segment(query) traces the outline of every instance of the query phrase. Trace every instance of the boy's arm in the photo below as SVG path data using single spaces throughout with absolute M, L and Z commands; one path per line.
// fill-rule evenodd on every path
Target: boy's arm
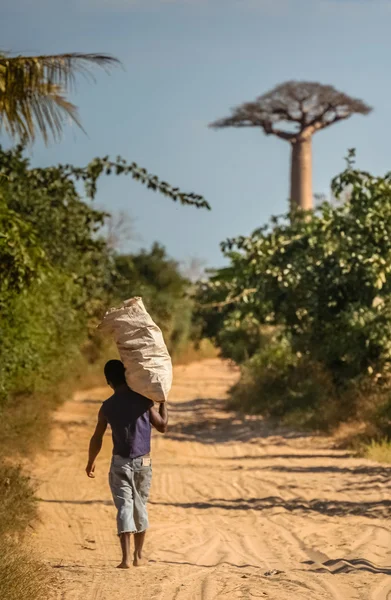
M 89 448 L 89 457 L 87 465 L 86 470 L 88 477 L 93 478 L 95 477 L 94 470 L 95 472 L 95 462 L 98 455 L 102 447 L 103 437 L 107 427 L 107 420 L 103 412 L 103 408 L 102 406 L 98 414 L 98 420 L 95 431 L 90 441 Z
M 167 431 L 168 417 L 168 413 L 166 403 L 162 402 L 159 407 L 159 412 L 153 407 L 149 408 L 150 422 L 159 432 L 164 433 Z

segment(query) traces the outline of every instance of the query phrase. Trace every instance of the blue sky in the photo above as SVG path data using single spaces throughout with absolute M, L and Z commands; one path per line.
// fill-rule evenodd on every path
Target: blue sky
M 355 116 L 316 135 L 314 141 L 314 192 L 328 194 L 330 179 L 343 168 L 347 147 L 357 147 L 358 166 L 381 174 L 391 169 L 388 138 L 391 118 L 391 81 L 389 74 L 391 51 L 391 0 L 67 0 L 2 0 L 0 28 L 1 49 L 29 53 L 50 53 L 71 51 L 112 53 L 123 61 L 124 70 L 118 69 L 109 76 L 97 72 L 97 82 L 94 86 L 82 81 L 72 99 L 78 105 L 87 136 L 71 127 L 66 130 L 63 141 L 46 148 L 39 142 L 31 151 L 32 162 L 38 166 L 68 161 L 81 166 L 96 156 L 117 155 L 138 163 L 173 184 L 204 195 L 213 206 L 211 213 L 178 206 L 127 178 L 112 177 L 102 180 L 96 203 L 112 211 L 126 210 L 133 219 L 138 239 L 129 241 L 129 249 L 148 246 L 156 239 L 164 244 L 172 256 L 182 261 L 195 257 L 206 260 L 209 266 L 222 264 L 219 242 L 228 237 L 245 234 L 287 208 L 289 161 L 289 144 L 265 136 L 257 129 L 212 131 L 206 127 L 208 123 L 229 113 L 230 107 L 254 98 L 279 83 L 293 79 L 314 80 L 333 85 L 368 102 L 376 110 L 368 117 Z

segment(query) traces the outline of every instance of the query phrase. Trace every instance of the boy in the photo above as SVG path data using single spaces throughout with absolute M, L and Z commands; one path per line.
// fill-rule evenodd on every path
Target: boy
M 117 527 L 122 549 L 122 561 L 118 567 L 124 569 L 130 568 L 132 564 L 137 567 L 147 563 L 142 554 L 148 522 L 147 505 L 152 476 L 150 452 L 151 440 L 151 425 L 163 434 L 167 431 L 168 415 L 165 403 L 160 404 L 159 411 L 154 408 L 152 401 L 130 389 L 126 382 L 124 364 L 118 360 L 111 360 L 105 364 L 104 372 L 108 385 L 114 390 L 114 394 L 103 403 L 98 415 L 98 422 L 89 446 L 89 456 L 86 472 L 89 478 L 94 478 L 95 462 L 102 446 L 103 436 L 109 423 L 112 429 L 113 455 L 109 475 L 109 483 L 117 511 Z M 132 561 L 130 546 L 130 537 L 134 533 L 134 552 Z

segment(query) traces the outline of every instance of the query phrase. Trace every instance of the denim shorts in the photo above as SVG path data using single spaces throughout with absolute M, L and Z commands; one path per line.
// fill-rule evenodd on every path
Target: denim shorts
M 151 459 L 139 458 L 132 459 L 114 455 L 112 459 L 109 475 L 109 482 L 114 502 L 117 509 L 117 524 L 118 536 L 125 532 L 134 533 L 140 533 L 146 530 L 149 524 L 148 520 L 147 505 L 151 483 L 152 475 Z M 146 466 L 142 461 L 150 463 Z

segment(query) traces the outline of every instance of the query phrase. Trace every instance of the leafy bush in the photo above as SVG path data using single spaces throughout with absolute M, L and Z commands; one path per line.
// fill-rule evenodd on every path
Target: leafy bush
M 2 461 L 2 457 L 24 455 L 42 447 L 50 430 L 50 415 L 59 402 L 72 392 L 72 384 L 89 361 L 99 363 L 109 346 L 95 334 L 95 326 L 106 308 L 118 298 L 122 300 L 131 295 L 144 294 L 166 331 L 172 351 L 180 349 L 190 334 L 192 304 L 184 297 L 188 282 L 180 275 L 178 265 L 167 257 L 163 248 L 156 246 L 151 252 L 127 257 L 115 256 L 102 233 L 102 226 L 108 215 L 95 209 L 80 196 L 77 181 L 84 182 L 86 195 L 92 200 L 96 192 L 97 181 L 101 174 L 129 174 L 149 187 L 181 203 L 210 208 L 205 200 L 194 194 L 186 194 L 120 158 L 114 164 L 107 158 L 94 160 L 84 169 L 66 165 L 33 170 L 19 147 L 8 151 L 0 150 L 0 491 L 0 541 L 2 554 L 0 564 L 0 597 L 9 600 L 41 600 L 48 597 L 47 574 L 16 542 L 15 535 L 20 534 L 35 516 L 35 505 L 33 489 L 21 470 Z
M 0 307 L 4 306 L 9 295 L 22 290 L 30 282 L 39 277 L 40 270 L 45 266 L 45 256 L 44 252 L 40 246 L 33 228 L 21 217 L 14 211 L 9 209 L 0 194 L 0 255 L 1 259 L 0 264 Z
M 294 353 L 288 339 L 274 339 L 241 367 L 241 377 L 238 383 L 231 389 L 231 406 L 236 409 L 251 413 L 258 413 L 275 420 L 278 424 L 312 428 L 326 430 L 338 421 L 338 405 L 336 401 L 336 391 L 330 376 L 319 364 L 312 363 Z
M 236 310 L 224 320 L 224 326 L 217 334 L 214 341 L 217 343 L 221 350 L 221 354 L 223 358 L 231 359 L 239 364 L 243 363 L 254 355 L 261 347 L 264 342 L 264 337 L 259 323 L 250 315 L 246 315 L 241 319 Z
M 0 340 L 0 385 L 1 447 L 8 445 L 11 453 L 14 442 L 19 451 L 28 449 L 36 426 L 41 443 L 48 424 L 50 409 L 55 407 L 62 394 L 57 392 L 61 381 L 75 377 L 75 364 L 83 364 L 82 349 L 89 360 L 98 360 L 102 344 L 94 332 L 99 319 L 109 305 L 133 295 L 143 295 L 147 305 L 165 333 L 171 351 L 176 355 L 184 348 L 191 333 L 192 302 L 185 297 L 189 282 L 180 274 L 179 265 L 168 257 L 162 246 L 156 245 L 149 251 L 127 256 L 116 256 L 101 235 L 101 228 L 107 215 L 82 200 L 76 184 L 80 178 L 85 184 L 87 195 L 93 197 L 99 175 L 114 169 L 118 174 L 130 171 L 123 161 L 114 166 L 105 159 L 96 159 L 85 170 L 66 165 L 32 170 L 20 147 L 9 151 L 0 151 L 0 225 L 2 229 L 0 237 Z M 203 205 L 199 197 L 187 198 L 199 207 Z M 186 198 L 179 198 L 167 188 L 167 195 L 184 202 Z M 145 183 L 150 181 L 144 172 Z
M 204 331 L 217 343 L 223 354 L 241 362 L 246 358 L 246 349 L 251 360 L 244 365 L 242 381 L 235 390 L 234 397 L 240 404 L 274 416 L 292 414 L 292 410 L 308 412 L 303 421 L 322 423 L 357 418 L 359 409 L 369 419 L 378 422 L 380 415 L 363 400 L 364 392 L 373 399 L 383 397 L 391 369 L 391 213 L 391 173 L 379 178 L 355 169 L 350 161 L 346 170 L 332 182 L 333 191 L 336 196 L 346 196 L 345 202 L 334 205 L 324 203 L 311 215 L 300 213 L 273 219 L 271 225 L 257 230 L 250 236 L 229 240 L 221 246 L 230 265 L 213 273 L 208 282 L 202 284 L 198 290 L 199 315 L 204 321 Z M 257 339 L 248 335 L 248 323 L 254 324 L 254 331 L 261 331 L 265 325 L 279 328 L 289 342 L 290 349 L 282 357 L 280 348 L 263 349 Z M 246 394 L 252 398 L 246 401 Z
M 386 402 L 379 407 L 376 411 L 373 417 L 373 421 L 376 426 L 377 430 L 383 435 L 387 436 L 388 439 L 391 439 L 391 400 L 389 397 Z
M 0 377 L 0 388 L 3 394 L 12 391 L 13 393 L 32 392 L 45 388 L 48 382 L 53 383 L 64 377 L 70 364 L 79 354 L 79 346 L 86 334 L 86 314 L 78 308 L 79 297 L 79 288 L 69 276 L 53 272 L 43 282 L 30 287 L 28 294 L 16 295 L 4 311 L 0 326 L 2 342 L 0 350 L 0 359 L 2 366 Z
M 259 322 L 282 326 L 291 337 L 294 350 L 307 353 L 333 371 L 334 376 L 348 380 L 369 370 L 381 371 L 391 363 L 391 317 L 390 313 L 391 293 L 391 237 L 387 234 L 391 227 L 391 174 L 381 178 L 349 168 L 333 182 L 334 193 L 341 193 L 348 187 L 351 197 L 342 205 L 333 206 L 324 203 L 311 218 L 299 213 L 292 222 L 275 218 L 273 228 L 262 228 L 249 237 L 230 240 L 223 245 L 226 256 L 231 260 L 231 267 L 216 273 L 209 283 L 209 288 L 222 290 L 230 312 L 240 312 L 241 318 L 249 314 Z M 205 297 L 208 302 L 211 292 Z
M 60 383 L 74 375 L 76 362 L 80 362 L 80 346 L 88 335 L 89 324 L 101 308 L 105 299 L 105 287 L 110 264 L 110 257 L 102 240 L 96 239 L 96 229 L 102 221 L 104 215 L 91 209 L 81 201 L 74 185 L 53 169 L 31 170 L 19 150 L 0 153 L 0 166 L 8 176 L 0 180 L 0 223 L 2 227 L 0 238 L 0 306 L 1 310 L 0 325 L 0 457 L 31 452 L 44 443 L 50 430 L 50 413 L 64 396 L 64 389 Z M 19 479 L 20 489 L 26 500 L 19 499 L 19 517 L 26 523 L 32 517 L 28 501 L 31 497 L 28 484 L 20 475 Z M 0 533 L 12 520 L 6 515 L 13 514 L 10 508 L 18 505 L 16 497 L 9 503 L 5 494 L 0 500 Z M 16 517 L 13 525 L 18 529 Z

